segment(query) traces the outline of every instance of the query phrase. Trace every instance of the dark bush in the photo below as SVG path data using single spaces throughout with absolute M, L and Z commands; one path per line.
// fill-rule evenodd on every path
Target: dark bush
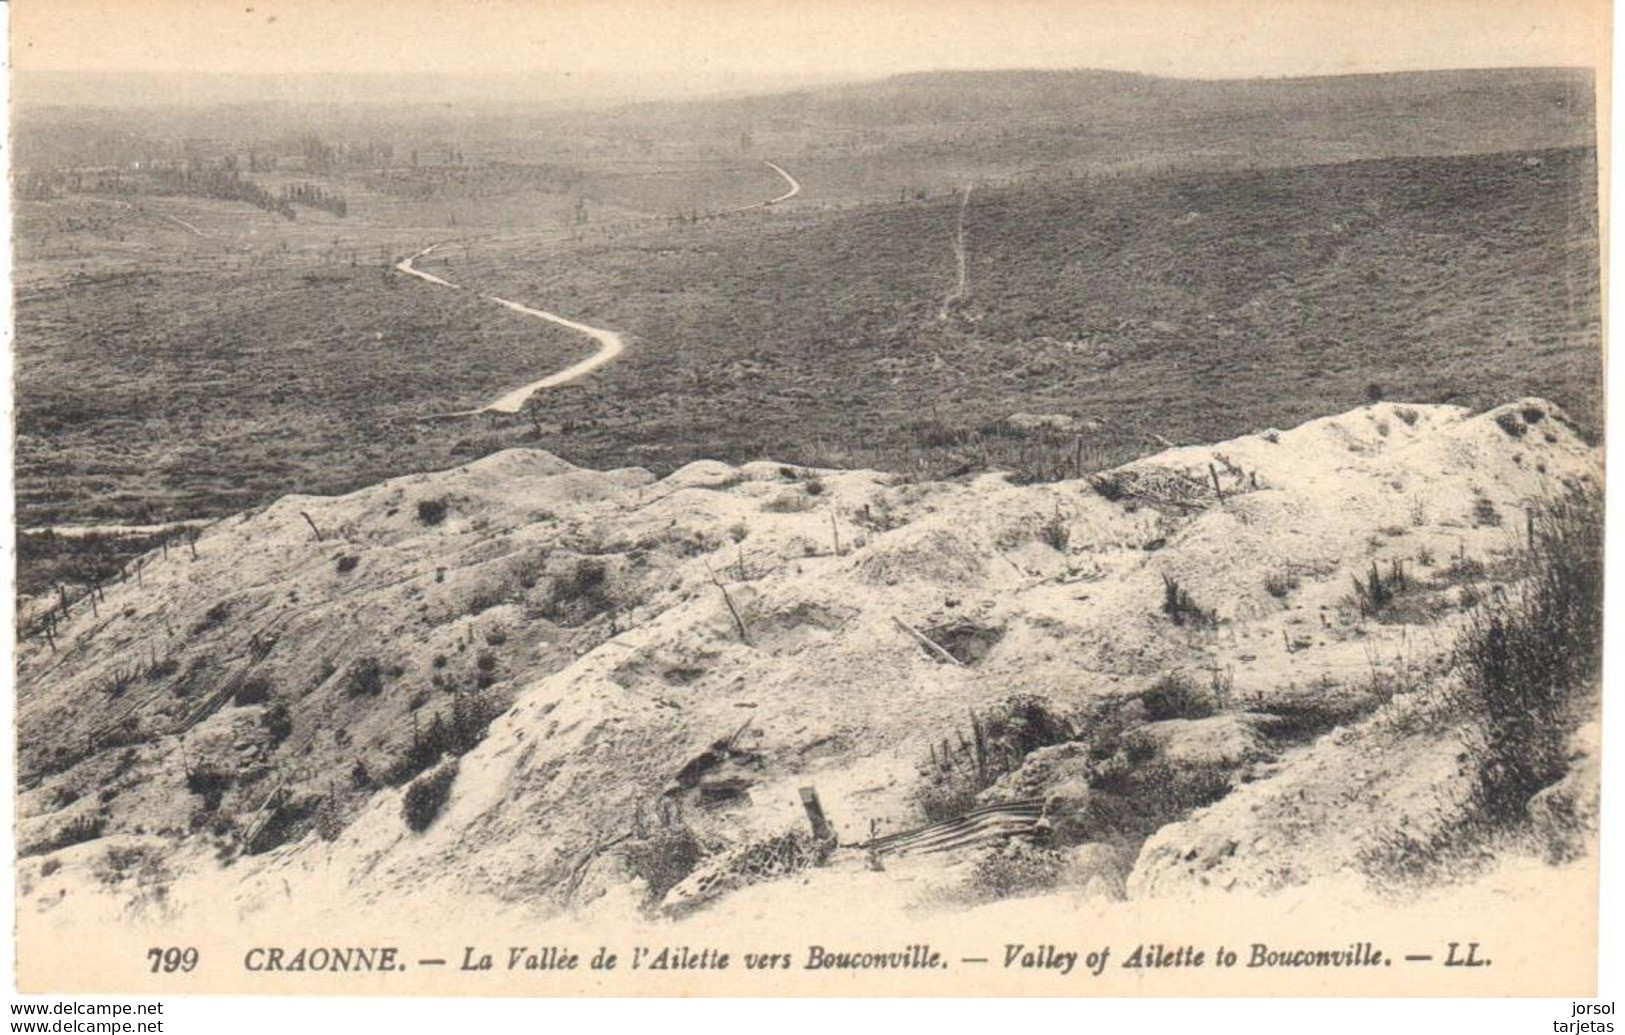
M 502 704 L 490 695 L 481 692 L 467 693 L 459 692 L 454 695 L 449 714 L 437 711 L 425 729 L 414 726 L 412 740 L 400 758 L 390 769 L 387 778 L 391 784 L 399 785 L 434 765 L 447 755 L 461 756 L 482 741 L 492 720 L 502 712 Z
M 1205 718 L 1213 715 L 1219 704 L 1210 688 L 1199 686 L 1181 673 L 1171 673 L 1163 676 L 1140 697 L 1150 721 Z
M 270 699 L 273 689 L 270 680 L 262 675 L 255 675 L 246 678 L 240 683 L 233 695 L 233 705 L 244 706 L 262 704 Z
M 375 696 L 382 691 L 384 683 L 384 670 L 378 658 L 374 656 L 363 656 L 352 662 L 346 680 L 348 693 L 355 696 Z
M 630 842 L 621 854 L 630 874 L 645 881 L 647 901 L 652 904 L 660 902 L 670 890 L 690 875 L 705 856 L 704 847 L 695 834 L 686 825 L 678 824 L 652 832 L 650 836 Z
M 417 515 L 419 522 L 426 526 L 434 526 L 443 522 L 448 512 L 448 504 L 442 499 L 437 498 L 418 501 L 416 508 Z
M 276 702 L 261 715 L 261 724 L 274 743 L 279 744 L 286 740 L 291 734 L 293 725 L 290 713 L 286 704 L 282 702 Z
M 203 798 L 205 807 L 209 812 L 218 809 L 226 792 L 235 781 L 232 773 L 212 763 L 204 763 L 187 771 L 185 781 L 188 791 Z
M 421 832 L 427 829 L 438 816 L 449 796 L 458 772 L 458 762 L 452 758 L 431 772 L 415 780 L 407 789 L 403 797 L 402 816 L 408 828 L 415 832 Z
M 219 601 L 208 609 L 203 616 L 192 628 L 193 635 L 202 635 L 223 624 L 230 616 L 232 612 L 232 604 L 228 601 Z
M 354 555 L 344 555 L 337 558 L 336 563 L 336 571 L 340 574 L 345 574 L 350 572 L 356 568 L 359 562 L 359 558 Z

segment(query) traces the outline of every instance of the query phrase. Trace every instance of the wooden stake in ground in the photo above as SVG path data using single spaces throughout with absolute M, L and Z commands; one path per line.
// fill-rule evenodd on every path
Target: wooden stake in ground
M 309 514 L 301 510 L 300 515 L 309 525 L 319 543 L 324 541 L 324 537 L 321 531 Z
M 732 617 L 741 641 L 747 645 L 751 645 L 746 627 L 725 586 L 707 563 L 706 568 L 713 582 L 721 592 L 725 603 Z
M 961 668 L 965 667 L 961 661 L 922 633 L 893 615 L 892 619 L 893 623 L 917 642 L 931 655 L 938 660 L 946 662 Z
M 799 795 L 811 827 L 814 839 L 820 842 L 830 842 L 836 839 L 835 834 L 825 814 L 815 788 L 811 786 L 799 787 Z

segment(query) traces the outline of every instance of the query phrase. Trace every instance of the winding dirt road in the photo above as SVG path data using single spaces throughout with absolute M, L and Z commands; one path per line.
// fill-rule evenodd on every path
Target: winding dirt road
M 456 412 L 448 416 L 467 416 L 485 412 L 502 413 L 517 413 L 535 391 L 564 384 L 577 379 L 618 356 L 625 348 L 625 342 L 617 332 L 588 325 L 551 313 L 491 295 L 480 295 L 484 299 L 519 313 L 559 325 L 590 337 L 600 343 L 598 351 L 581 361 L 514 390 L 483 406 L 470 410 Z M 460 286 L 435 275 L 418 269 L 413 265 L 414 261 L 429 254 L 446 241 L 427 247 L 396 264 L 396 270 L 436 285 L 461 290 Z
M 577 363 L 516 389 L 481 407 L 442 415 L 450 417 L 472 416 L 482 413 L 518 413 L 535 392 L 574 381 L 614 359 L 626 349 L 625 341 L 618 332 L 581 323 L 556 314 L 490 295 L 480 295 L 481 298 L 524 315 L 550 322 L 590 337 L 600 344 L 597 352 Z M 448 242 L 439 242 L 428 246 L 395 264 L 397 271 L 437 286 L 462 291 L 461 286 L 415 267 L 414 263 Z M 801 192 L 801 185 L 791 174 L 773 162 L 763 161 L 785 181 L 788 190 L 779 196 L 735 211 L 743 211 L 775 205 L 793 198 Z

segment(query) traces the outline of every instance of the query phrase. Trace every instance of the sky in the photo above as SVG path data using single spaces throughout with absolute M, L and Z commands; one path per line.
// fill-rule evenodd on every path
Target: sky
M 283 0 L 13 0 L 11 61 L 21 71 L 208 73 L 363 73 L 567 77 L 726 82 L 805 77 L 859 79 L 909 71 L 950 68 L 1091 67 L 1199 77 L 1324 74 L 1443 67 L 1594 65 L 1608 32 L 1607 0 L 863 0 Z

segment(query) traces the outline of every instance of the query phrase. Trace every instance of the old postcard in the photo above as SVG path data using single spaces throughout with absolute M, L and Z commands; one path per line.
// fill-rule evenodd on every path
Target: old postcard
M 1577 996 L 1597 989 L 1604 397 L 1600 161 L 1607 148 L 1610 9 L 1602 0 L 841 2 L 17 0 L 11 13 L 16 983 L 23 992 L 391 996 Z

